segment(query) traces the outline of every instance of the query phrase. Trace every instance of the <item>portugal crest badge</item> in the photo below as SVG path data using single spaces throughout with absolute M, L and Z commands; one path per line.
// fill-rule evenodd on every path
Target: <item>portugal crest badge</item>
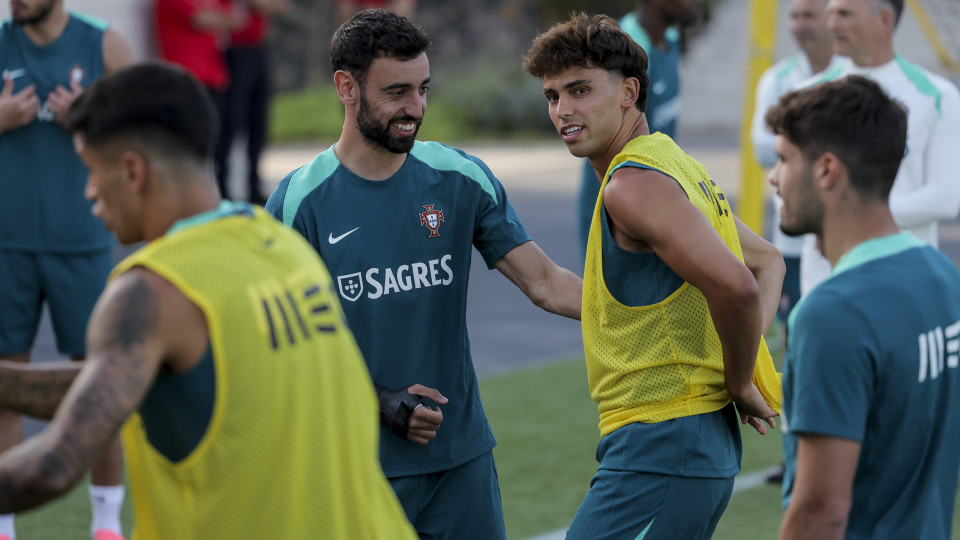
M 430 232 L 428 238 L 440 237 L 440 234 L 438 230 L 441 222 L 444 222 L 444 215 L 443 210 L 438 210 L 434 209 L 435 204 L 431 204 L 427 205 L 423 205 L 426 211 L 419 213 L 421 225 L 426 226 Z

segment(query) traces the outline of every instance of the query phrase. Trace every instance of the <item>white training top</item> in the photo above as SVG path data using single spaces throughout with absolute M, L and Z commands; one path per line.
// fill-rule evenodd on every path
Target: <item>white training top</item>
M 840 78 L 852 74 L 862 75 L 876 81 L 890 96 L 903 104 L 908 112 L 907 149 L 890 194 L 890 205 L 893 216 L 900 227 L 934 246 L 938 246 L 937 221 L 953 219 L 960 211 L 960 92 L 950 81 L 906 61 L 897 54 L 892 61 L 877 67 L 859 67 L 848 61 L 838 68 L 830 69 L 800 86 L 806 86 Z M 829 264 L 816 247 L 815 239 L 805 238 L 801 259 L 801 291 L 804 295 L 826 277 L 830 270 Z
M 780 97 L 814 75 L 808 57 L 803 53 L 798 53 L 784 59 L 767 69 L 761 77 L 757 86 L 755 104 L 751 127 L 751 137 L 755 159 L 765 168 L 770 169 L 776 165 L 777 159 L 774 148 L 775 135 L 766 127 L 765 116 L 767 111 L 777 103 Z M 772 243 L 786 256 L 799 257 L 801 253 L 802 237 L 788 237 L 776 225 L 772 234 Z M 840 65 L 847 58 L 834 55 L 825 71 L 828 71 Z M 777 224 L 779 226 L 779 214 L 782 203 L 778 196 L 774 195 L 774 204 L 778 215 Z

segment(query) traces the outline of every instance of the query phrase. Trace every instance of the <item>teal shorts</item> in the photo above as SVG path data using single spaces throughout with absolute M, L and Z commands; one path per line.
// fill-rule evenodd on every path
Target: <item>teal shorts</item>
M 43 303 L 47 301 L 59 353 L 73 357 L 85 356 L 85 339 L 87 323 L 94 306 L 104 288 L 114 261 L 110 250 L 76 254 L 54 254 L 0 249 L 0 355 L 16 355 L 30 352 L 35 340 L 42 312 Z
M 589 491 L 580 506 L 566 535 L 566 540 L 710 540 L 732 494 L 734 478 L 699 478 L 672 476 L 653 473 L 600 469 L 592 481 Z
M 421 539 L 442 540 L 506 540 L 497 471 L 492 452 L 487 452 L 479 457 L 452 469 L 436 473 L 390 478 L 389 479 L 408 518 Z

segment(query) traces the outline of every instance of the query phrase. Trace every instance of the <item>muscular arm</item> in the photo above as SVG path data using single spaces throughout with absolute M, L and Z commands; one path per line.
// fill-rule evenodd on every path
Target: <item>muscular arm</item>
M 207 335 L 204 321 L 197 322 L 175 308 L 186 300 L 171 285 L 145 270 L 136 269 L 122 275 L 109 285 L 94 310 L 88 326 L 88 356 L 48 428 L 38 435 L 0 456 L 0 513 L 13 513 L 34 507 L 63 494 L 79 481 L 92 462 L 113 439 L 123 423 L 141 402 L 166 357 L 177 352 L 169 343 L 195 343 L 195 334 Z
M 778 310 L 781 297 L 783 280 L 786 269 L 782 254 L 771 244 L 760 237 L 734 216 L 744 259 L 744 263 L 754 276 L 759 286 L 762 312 L 762 323 L 761 328 L 764 334 L 768 331 L 773 322 Z
M 571 272 L 556 265 L 532 240 L 512 249 L 495 263 L 494 267 L 520 288 L 527 297 L 536 305 L 547 311 L 573 319 L 580 319 L 582 295 L 582 280 Z
M 804 434 L 800 436 L 797 450 L 796 477 L 792 495 L 781 527 L 780 536 L 782 540 L 815 539 L 819 540 L 840 539 L 844 537 L 851 505 L 852 487 L 860 451 L 860 443 L 852 440 L 825 436 Z
M 0 408 L 46 420 L 51 419 L 84 364 L 76 362 L 61 362 L 32 365 L 5 361 L 0 363 Z
M 766 418 L 774 416 L 774 411 L 765 405 L 752 381 L 762 329 L 763 317 L 760 289 L 753 274 L 729 249 L 703 214 L 691 203 L 682 188 L 671 178 L 653 170 L 625 167 L 615 172 L 604 193 L 604 200 L 617 244 L 631 251 L 653 251 L 676 273 L 703 293 L 722 346 L 725 382 L 731 397 L 751 415 Z

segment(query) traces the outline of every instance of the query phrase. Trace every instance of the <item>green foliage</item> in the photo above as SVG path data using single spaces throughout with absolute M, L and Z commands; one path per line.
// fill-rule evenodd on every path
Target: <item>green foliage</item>
M 450 143 L 490 140 L 527 140 L 547 137 L 553 132 L 539 81 L 527 75 L 520 67 L 521 59 L 501 52 L 489 51 L 480 55 L 469 63 L 446 68 L 433 75 L 427 109 L 418 139 Z M 344 112 L 332 83 L 301 91 L 281 94 L 274 97 L 271 109 L 270 140 L 274 142 L 329 141 L 339 139 Z

